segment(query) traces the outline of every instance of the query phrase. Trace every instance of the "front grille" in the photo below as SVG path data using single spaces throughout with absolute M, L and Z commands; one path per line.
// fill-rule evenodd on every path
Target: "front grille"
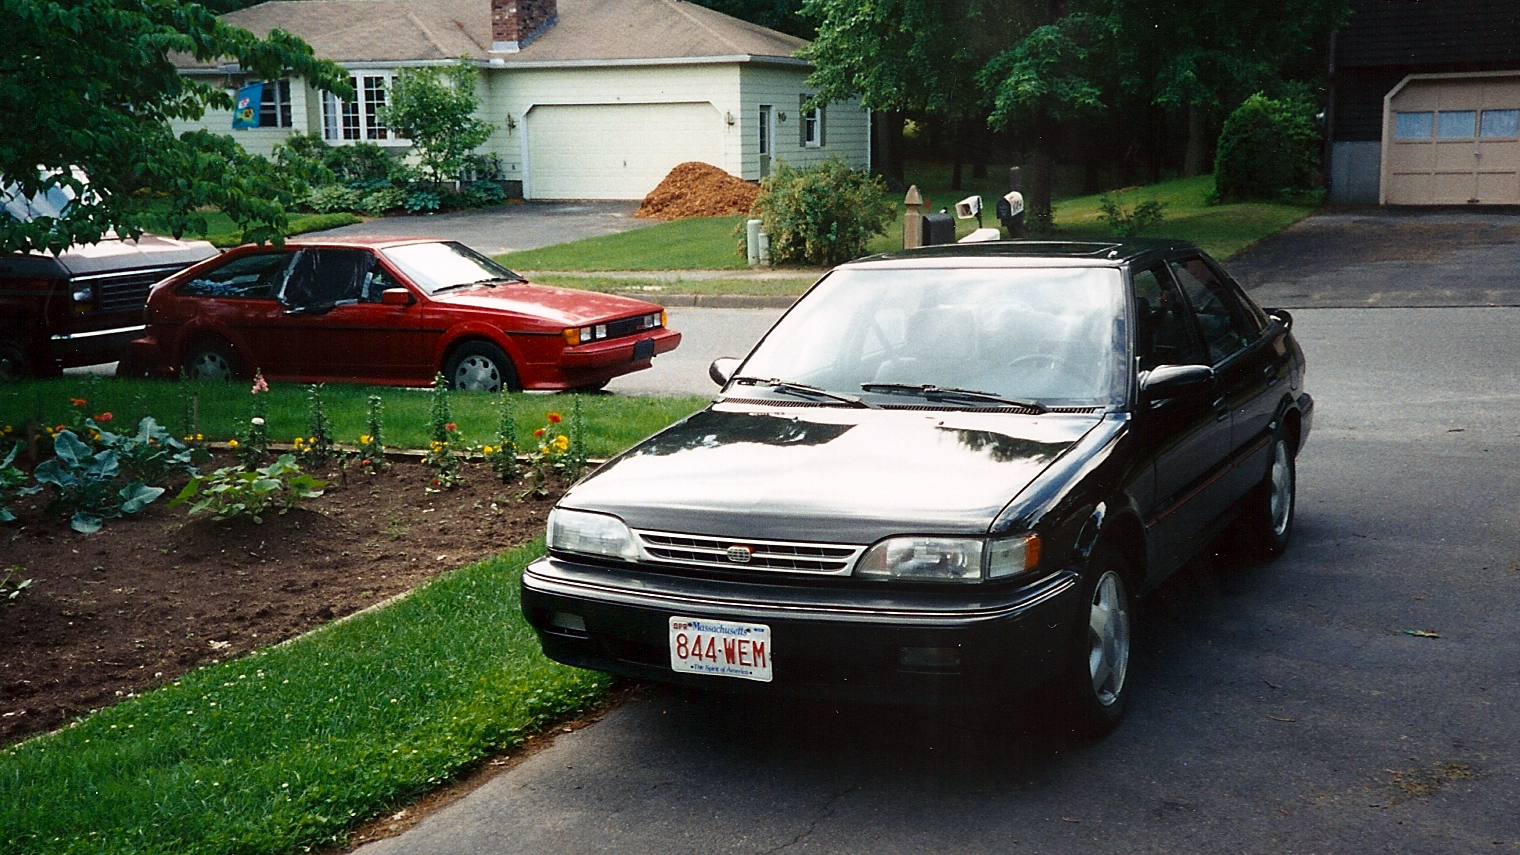
M 650 316 L 646 315 L 632 318 L 627 318 L 607 323 L 607 338 L 617 338 L 635 334 L 645 330 L 657 328 L 658 324 L 646 327 L 645 320 Z
M 653 562 L 736 571 L 756 571 L 789 572 L 826 575 L 848 575 L 864 547 L 860 546 L 728 539 L 667 533 L 641 531 L 636 533 L 645 556 Z M 735 560 L 729 555 L 733 546 L 748 550 L 748 560 Z
M 96 310 L 103 312 L 124 312 L 140 310 L 144 307 L 152 285 L 172 272 L 165 270 L 150 270 L 88 277 L 97 295 Z

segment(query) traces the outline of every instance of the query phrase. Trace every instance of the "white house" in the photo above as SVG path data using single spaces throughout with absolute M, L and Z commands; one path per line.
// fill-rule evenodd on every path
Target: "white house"
M 210 112 L 198 123 L 176 123 L 176 132 L 199 126 L 233 136 L 250 151 L 265 154 L 292 133 L 319 133 L 334 146 L 363 141 L 404 149 L 409 143 L 395 138 L 376 116 L 399 69 L 466 61 L 480 68 L 480 117 L 498 128 L 482 150 L 499 155 L 505 177 L 529 199 L 641 199 L 679 162 L 704 161 L 748 180 L 764 177 L 775 159 L 797 166 L 837 156 L 857 168 L 869 168 L 869 115 L 854 101 L 803 111 L 812 93 L 804 83 L 812 67 L 794 54 L 807 42 L 679 0 L 273 0 L 224 16 L 224 20 L 263 36 L 276 27 L 302 37 L 321 56 L 351 70 L 357 101 L 340 101 L 296 79 L 266 82 L 259 129 L 233 130 L 230 112 Z M 209 77 L 232 89 L 249 81 L 235 64 L 207 64 L 180 58 L 182 74 Z

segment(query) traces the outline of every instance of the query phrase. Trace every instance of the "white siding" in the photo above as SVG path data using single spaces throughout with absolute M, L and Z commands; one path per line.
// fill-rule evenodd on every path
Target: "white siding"
M 805 83 L 810 69 L 747 64 L 741 67 L 742 105 L 739 113 L 742 144 L 742 172 L 731 170 L 745 179 L 760 178 L 758 139 L 759 109 L 761 105 L 772 105 L 774 147 L 771 154 L 773 162 L 781 159 L 796 168 L 838 157 L 853 167 L 864 170 L 868 164 L 869 116 L 856 99 L 828 104 L 824 109 L 824 127 L 823 146 L 806 148 L 801 141 L 802 118 L 799 108 L 801 96 L 813 92 Z
M 250 153 L 267 157 L 271 156 L 274 148 L 293 134 L 320 131 L 320 115 L 315 92 L 298 79 L 292 79 L 290 88 L 292 128 L 233 129 L 231 110 L 208 110 L 199 121 L 171 120 L 170 126 L 175 136 L 190 130 L 202 129 L 232 137 Z

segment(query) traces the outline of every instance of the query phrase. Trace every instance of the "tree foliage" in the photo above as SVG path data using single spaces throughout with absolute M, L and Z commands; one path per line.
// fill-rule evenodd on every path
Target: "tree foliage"
M 242 226 L 249 240 L 277 239 L 287 225 L 285 208 L 294 198 L 290 187 L 267 162 L 250 156 L 228 137 L 195 131 L 177 137 L 168 129 L 168 119 L 198 119 L 208 107 L 231 108 L 232 94 L 208 83 L 179 75 L 170 57 L 182 53 L 204 61 L 233 59 L 256 79 L 276 79 L 292 71 L 323 89 L 349 95 L 346 71 L 315 58 L 308 44 L 277 29 L 264 39 L 219 21 L 208 8 L 175 0 L 0 0 L 5 25 L 0 33 L 0 173 L 26 197 L 55 188 L 67 188 L 77 200 L 58 217 L 40 217 L 28 223 L 0 216 L 0 252 L 26 250 L 60 251 L 71 244 L 96 242 L 111 231 L 130 238 L 140 234 L 147 206 L 154 196 L 168 196 L 170 226 L 177 230 L 201 225 L 198 206 L 217 206 Z
M 814 31 L 810 21 L 800 15 L 804 0 L 693 0 L 701 5 L 743 20 L 803 38 L 813 38 Z
M 469 155 L 487 140 L 494 129 L 492 125 L 473 117 L 479 103 L 476 91 L 477 70 L 462 62 L 454 66 L 403 69 L 396 79 L 390 94 L 390 103 L 381 112 L 381 118 L 398 136 L 410 140 L 416 146 L 420 164 L 435 183 L 456 180 L 465 168 Z

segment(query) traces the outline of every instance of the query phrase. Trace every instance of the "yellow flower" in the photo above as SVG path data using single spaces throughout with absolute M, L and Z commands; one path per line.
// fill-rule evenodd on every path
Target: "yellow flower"
M 482 451 L 483 454 L 488 455 L 492 454 L 494 450 L 492 446 L 488 445 L 484 445 Z
M 368 445 L 371 441 L 372 437 L 368 435 L 361 435 L 358 442 L 362 445 Z
M 229 439 L 228 444 L 228 449 L 234 449 L 238 448 L 240 444 L 237 439 Z
M 568 437 L 564 435 L 558 435 L 554 442 L 554 446 L 557 451 L 562 453 L 567 451 L 569 443 Z
M 197 433 L 194 438 L 198 441 L 203 441 L 204 437 L 202 433 Z

